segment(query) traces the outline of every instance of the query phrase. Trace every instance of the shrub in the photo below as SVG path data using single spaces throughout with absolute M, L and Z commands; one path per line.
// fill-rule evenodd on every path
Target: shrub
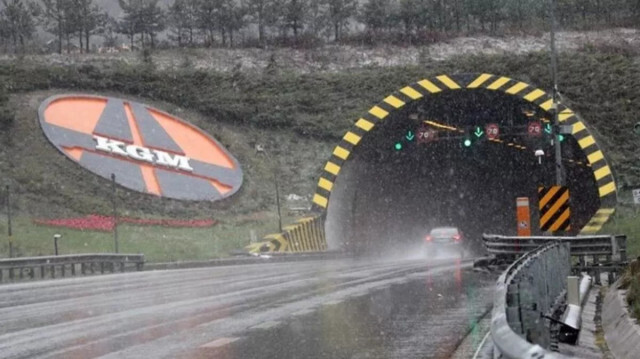
M 625 276 L 625 280 L 628 284 L 627 301 L 629 305 L 629 310 L 632 316 L 633 316 L 638 320 L 640 320 L 640 262 L 634 261 L 629 267 Z

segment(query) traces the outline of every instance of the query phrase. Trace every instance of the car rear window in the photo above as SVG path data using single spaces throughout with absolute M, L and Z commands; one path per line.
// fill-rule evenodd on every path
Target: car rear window
M 458 230 L 455 228 L 436 228 L 431 231 L 431 235 L 434 236 L 452 236 L 458 234 Z

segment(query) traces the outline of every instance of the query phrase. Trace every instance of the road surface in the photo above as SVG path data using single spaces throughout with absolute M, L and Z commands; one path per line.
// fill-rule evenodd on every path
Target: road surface
M 495 277 L 487 274 L 472 272 L 469 261 L 443 260 L 428 264 L 423 260 L 384 262 L 340 259 L 336 260 L 265 264 L 131 273 L 5 285 L 0 286 L 0 358 L 218 358 L 231 359 L 274 358 L 445 358 L 450 356 L 458 344 L 490 306 Z M 472 333 L 480 340 L 483 333 Z

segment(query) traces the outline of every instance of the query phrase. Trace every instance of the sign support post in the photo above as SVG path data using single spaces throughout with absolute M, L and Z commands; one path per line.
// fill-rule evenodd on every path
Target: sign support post
M 112 186 L 112 195 L 113 217 L 113 229 L 114 241 L 115 253 L 119 253 L 118 242 L 118 221 L 117 217 L 116 196 L 116 177 L 114 173 L 111 174 Z
M 10 199 L 10 186 L 6 184 L 6 195 L 7 217 L 8 238 L 9 250 L 9 257 L 13 259 L 13 249 L 12 226 L 12 217 Z

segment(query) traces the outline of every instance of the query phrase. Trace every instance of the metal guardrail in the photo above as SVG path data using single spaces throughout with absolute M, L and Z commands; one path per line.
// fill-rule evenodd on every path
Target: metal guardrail
M 596 284 L 600 284 L 600 273 L 606 270 L 609 274 L 609 281 L 613 282 L 616 276 L 627 263 L 626 235 L 600 235 L 578 236 L 536 236 L 526 237 L 506 236 L 490 234 L 483 234 L 484 245 L 488 252 L 498 257 L 504 257 L 512 259 L 545 244 L 552 242 L 561 242 L 570 244 L 570 255 L 577 258 L 577 263 L 572 268 L 577 272 L 587 272 L 594 277 Z
M 78 255 L 44 256 L 40 257 L 26 257 L 20 258 L 0 259 L 0 282 L 21 280 L 28 279 L 39 279 L 94 274 L 98 273 L 103 274 L 106 272 L 114 273 L 134 270 L 139 271 L 143 269 L 144 263 L 144 254 L 80 254 Z
M 561 243 L 549 243 L 525 254 L 514 262 L 498 279 L 492 313 L 491 334 L 497 353 L 496 358 L 516 359 L 525 358 L 563 359 L 568 357 L 561 354 L 547 350 L 551 346 L 550 331 L 543 317 L 552 313 L 558 298 L 564 295 L 565 279 L 570 272 L 570 265 L 569 244 Z

